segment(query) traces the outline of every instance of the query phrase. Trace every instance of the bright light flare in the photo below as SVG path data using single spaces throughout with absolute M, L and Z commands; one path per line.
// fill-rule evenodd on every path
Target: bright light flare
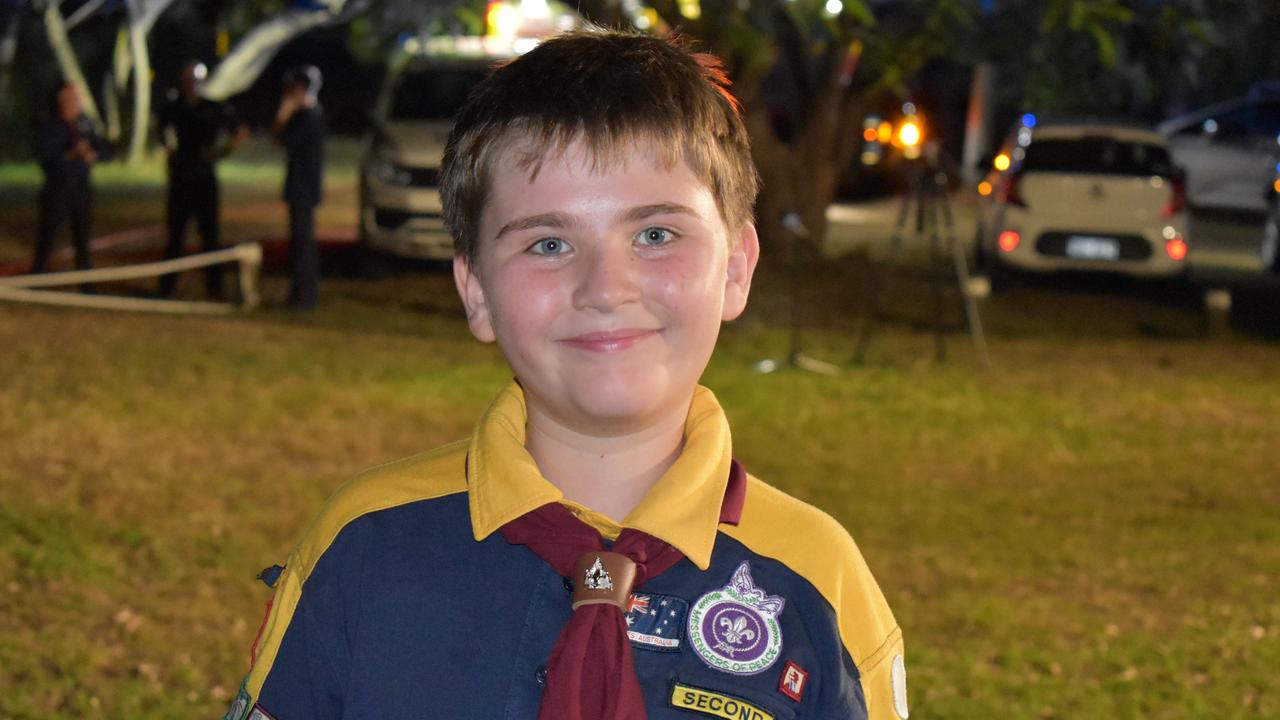
M 1188 253 L 1188 245 L 1182 237 L 1178 236 L 1166 241 L 1165 250 L 1168 256 L 1173 260 L 1179 262 L 1184 260 Z
M 979 183 L 977 187 L 977 191 L 982 197 L 990 196 L 993 191 L 993 187 L 991 183 L 985 180 Z
M 517 33 L 520 22 L 519 12 L 510 5 L 504 2 L 491 2 L 488 6 L 486 14 L 487 35 L 491 37 L 508 38 L 514 38 Z
M 1007 230 L 1000 233 L 997 240 L 997 244 L 1002 251 L 1008 253 L 1012 252 L 1017 249 L 1020 243 L 1020 235 L 1017 231 Z
M 827 14 L 834 16 L 839 15 L 843 8 L 843 4 L 842 0 L 827 0 L 825 7 Z
M 997 170 L 1002 172 L 1006 170 L 1010 167 L 1011 162 L 1010 155 L 1003 153 L 1001 153 L 995 157 L 993 161 L 993 167 Z
M 919 145 L 921 141 L 922 133 L 919 123 L 913 119 L 908 119 L 902 123 L 898 130 L 897 136 L 899 144 L 905 147 L 915 147 Z

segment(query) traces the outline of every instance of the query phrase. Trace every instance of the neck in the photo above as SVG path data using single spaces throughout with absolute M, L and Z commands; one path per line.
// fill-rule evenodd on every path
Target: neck
M 635 432 L 604 436 L 586 434 L 556 420 L 530 403 L 525 445 L 544 476 L 564 493 L 565 498 L 590 508 L 618 521 L 625 519 L 676 460 L 682 450 L 687 407 Z

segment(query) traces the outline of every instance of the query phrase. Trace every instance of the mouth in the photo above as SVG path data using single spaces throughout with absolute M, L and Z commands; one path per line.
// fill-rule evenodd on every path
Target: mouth
M 586 333 L 563 339 L 559 342 L 573 348 L 591 352 L 604 353 L 623 351 L 660 334 L 658 330 L 648 329 L 623 329 L 619 330 Z

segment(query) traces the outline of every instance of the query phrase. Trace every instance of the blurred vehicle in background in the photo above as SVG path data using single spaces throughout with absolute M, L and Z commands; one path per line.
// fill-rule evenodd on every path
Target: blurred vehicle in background
M 1026 115 L 1002 147 L 979 186 L 977 246 L 979 268 L 987 271 L 996 285 L 1012 271 L 1040 273 L 1070 270 L 1159 278 L 1178 277 L 1184 275 L 1189 251 L 1183 175 L 1171 162 L 1165 138 L 1149 129 L 1127 124 L 1092 122 L 1040 124 L 1033 115 Z
M 1260 247 L 1261 263 L 1264 271 L 1276 275 L 1280 275 L 1280 161 L 1273 166 L 1273 175 L 1267 195 L 1269 208 L 1263 231 L 1263 235 Z
M 1246 95 L 1162 122 L 1156 129 L 1167 138 L 1174 163 L 1186 171 L 1188 201 L 1192 208 L 1265 212 L 1268 198 L 1259 190 L 1268 186 L 1277 157 L 1280 153 L 1280 82 L 1256 84 Z
M 495 58 L 482 54 L 473 56 L 448 55 L 411 57 L 389 74 L 375 108 L 372 131 L 360 165 L 359 236 L 365 249 L 399 256 L 426 259 L 450 259 L 453 255 L 452 239 L 444 225 L 438 187 L 439 167 L 452 119 L 472 88 L 484 77 Z
M 485 14 L 485 34 L 476 36 L 443 36 L 425 33 L 403 39 L 373 112 L 371 134 L 360 165 L 359 236 L 364 250 L 412 258 L 447 261 L 453 257 L 453 241 L 444 224 L 438 187 L 440 163 L 453 118 L 472 90 L 496 63 L 508 60 L 533 48 L 542 39 L 577 26 L 582 21 L 574 11 L 558 5 L 553 8 L 544 0 L 527 0 L 514 4 L 505 0 L 491 0 Z

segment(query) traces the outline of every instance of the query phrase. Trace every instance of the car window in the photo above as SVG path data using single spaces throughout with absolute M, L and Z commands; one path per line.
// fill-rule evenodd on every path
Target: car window
M 1167 151 L 1163 147 L 1146 143 L 1105 138 L 1084 138 L 1082 139 L 1044 140 L 1034 141 L 1027 148 L 1020 167 L 1023 172 L 1046 172 L 1151 176 L 1156 175 L 1170 175 L 1171 165 Z
M 463 103 L 471 89 L 485 77 L 487 70 L 482 68 L 432 68 L 406 70 L 397 78 L 393 91 L 388 114 L 390 120 L 447 120 L 452 118 Z
M 1253 128 L 1259 136 L 1272 137 L 1280 136 L 1280 102 L 1270 102 L 1268 103 L 1261 103 L 1255 106 L 1252 121 Z
M 1202 129 L 1220 139 L 1274 137 L 1280 134 L 1280 103 L 1272 102 L 1262 102 L 1242 107 L 1216 116 L 1206 121 Z

